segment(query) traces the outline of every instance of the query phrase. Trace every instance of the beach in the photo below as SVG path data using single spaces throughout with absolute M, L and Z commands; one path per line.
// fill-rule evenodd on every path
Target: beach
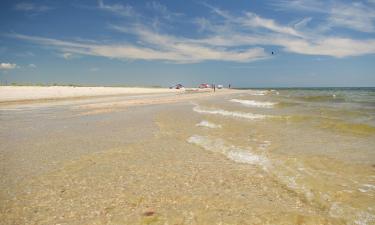
M 0 87 L 0 191 L 0 220 L 2 224 L 355 224 L 375 224 L 375 120 L 375 97 L 373 89 L 284 89 L 268 90 L 202 89 L 192 89 L 180 90 L 157 88 L 63 87 Z
M 174 93 L 179 90 L 174 89 L 158 88 L 127 87 L 87 87 L 65 86 L 0 86 L 0 102 L 24 101 L 39 100 L 55 100 L 67 98 L 71 98 L 94 97 L 115 95 L 134 94 L 161 93 Z

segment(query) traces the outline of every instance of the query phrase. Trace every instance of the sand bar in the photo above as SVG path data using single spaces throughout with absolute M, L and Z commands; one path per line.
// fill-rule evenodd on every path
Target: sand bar
M 81 97 L 108 96 L 112 95 L 135 94 L 162 93 L 173 93 L 180 92 L 181 90 L 162 88 L 152 88 L 130 87 L 85 87 L 51 86 L 47 87 L 33 86 L 0 86 L 0 102 L 23 101 L 33 100 L 52 99 L 74 98 Z

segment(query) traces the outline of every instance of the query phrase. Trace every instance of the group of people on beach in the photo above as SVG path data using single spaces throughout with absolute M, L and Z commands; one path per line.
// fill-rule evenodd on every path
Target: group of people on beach
M 213 84 L 211 86 L 214 91 L 215 93 L 216 91 L 216 86 L 217 85 Z M 231 88 L 231 84 L 229 84 L 228 86 L 229 90 Z

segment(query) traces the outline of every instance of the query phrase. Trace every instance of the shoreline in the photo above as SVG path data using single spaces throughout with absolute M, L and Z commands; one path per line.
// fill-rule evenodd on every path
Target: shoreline
M 117 87 L 66 87 L 62 86 L 40 87 L 24 86 L 22 87 L 0 86 L 0 108 L 14 107 L 26 105 L 41 104 L 55 104 L 65 102 L 72 105 L 74 103 L 98 107 L 113 107 L 137 105 L 159 104 L 179 102 L 187 100 L 215 95 L 221 95 L 241 92 L 240 90 L 230 89 L 220 89 L 215 92 L 211 89 L 200 89 L 196 88 L 176 89 L 159 88 Z M 84 104 L 86 100 L 92 104 Z
M 175 93 L 179 91 L 175 89 L 159 88 L 124 87 L 81 87 L 59 86 L 50 86 L 46 87 L 40 86 L 0 86 L 0 103 L 21 101 L 40 100 L 49 100 L 62 99 L 86 97 L 92 97 L 111 96 L 129 94 L 137 94 L 160 93 Z

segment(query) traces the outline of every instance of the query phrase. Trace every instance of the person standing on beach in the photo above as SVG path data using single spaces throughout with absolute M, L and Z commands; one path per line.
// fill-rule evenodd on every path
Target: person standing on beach
M 216 92 L 216 85 L 214 83 L 213 86 L 214 92 Z

